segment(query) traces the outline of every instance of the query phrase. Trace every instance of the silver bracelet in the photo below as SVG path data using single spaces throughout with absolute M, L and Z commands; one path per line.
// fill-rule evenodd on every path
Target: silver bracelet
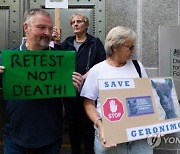
M 102 117 L 101 119 L 100 117 L 96 119 L 94 123 L 94 124 L 97 128 L 97 123 L 99 120 L 102 121 Z

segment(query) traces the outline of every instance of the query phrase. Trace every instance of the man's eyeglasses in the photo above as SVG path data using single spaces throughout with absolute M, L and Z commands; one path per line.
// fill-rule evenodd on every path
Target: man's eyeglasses
M 129 50 L 133 51 L 135 49 L 135 45 L 130 46 L 123 44 L 121 45 L 126 47 L 130 49 Z

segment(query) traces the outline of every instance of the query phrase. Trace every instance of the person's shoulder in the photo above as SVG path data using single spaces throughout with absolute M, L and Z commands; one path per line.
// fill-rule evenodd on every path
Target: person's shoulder
M 66 38 L 61 44 L 62 48 L 66 47 L 66 46 L 71 44 L 72 45 L 74 41 L 75 37 L 76 36 L 70 36 Z
M 70 36 L 66 38 L 63 42 L 65 42 L 74 41 L 75 37 L 76 36 Z
M 100 38 L 87 33 L 88 36 L 92 39 L 99 41 L 101 41 Z
M 144 67 L 142 63 L 139 61 L 137 61 L 140 67 L 143 68 Z
M 16 47 L 9 50 L 20 50 L 20 47 L 18 46 Z
M 87 33 L 87 38 L 91 40 L 101 40 L 99 38 Z
M 21 47 L 17 46 L 16 47 L 8 49 L 3 49 L 9 51 L 8 50 L 10 51 L 11 50 L 20 50 L 20 48 Z M 0 49 L 0 52 L 4 50 L 2 49 L 1 51 Z
M 102 61 L 96 64 L 91 68 L 94 70 L 100 70 L 104 68 L 105 66 L 106 68 L 105 64 L 106 65 L 105 59 L 104 61 Z
M 140 65 L 138 66 L 143 66 L 141 62 L 137 60 L 132 59 L 134 60 L 131 59 L 127 61 L 129 62 L 127 63 L 133 64 L 134 66 L 133 61 L 138 61 L 136 62 Z
M 92 77 L 98 78 L 98 77 L 104 70 L 105 67 L 106 69 L 105 62 L 106 61 L 103 61 L 95 65 L 89 70 L 88 75 L 90 75 Z
M 100 38 L 90 35 L 92 34 L 87 34 L 87 38 L 89 38 L 86 40 L 90 40 L 88 41 L 93 42 L 97 45 L 98 43 L 98 45 L 103 43 L 102 42 L 100 39 Z
M 143 68 L 143 66 L 141 62 L 137 60 L 133 60 L 132 59 L 128 60 L 127 64 L 130 64 L 128 65 L 132 67 L 133 65 L 133 67 L 137 64 L 137 66 L 138 64 L 140 68 Z M 136 62 L 137 62 L 137 63 L 136 63 Z
M 62 50 L 62 44 L 60 42 L 59 44 L 55 43 L 54 44 L 54 50 Z
M 92 35 L 88 33 L 86 33 L 87 37 L 90 38 L 94 39 L 95 37 Z
M 14 47 L 6 50 L 20 50 L 20 46 L 18 46 Z

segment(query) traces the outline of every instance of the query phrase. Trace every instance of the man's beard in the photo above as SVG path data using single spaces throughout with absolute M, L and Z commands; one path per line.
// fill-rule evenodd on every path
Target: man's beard
M 49 46 L 50 38 L 46 35 L 44 35 L 40 37 L 39 46 L 43 48 L 43 49 Z

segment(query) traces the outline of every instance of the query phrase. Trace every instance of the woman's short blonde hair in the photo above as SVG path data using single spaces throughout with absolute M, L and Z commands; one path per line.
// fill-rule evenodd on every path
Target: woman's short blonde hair
M 72 16 L 70 18 L 70 23 L 72 26 L 72 21 L 75 16 L 77 16 L 81 18 L 85 23 L 88 28 L 89 26 L 89 20 L 87 16 L 81 13 L 76 13 L 72 14 Z
M 106 55 L 107 57 L 111 57 L 113 54 L 113 50 L 111 49 L 116 48 L 120 48 L 124 43 L 125 42 L 129 40 L 133 41 L 134 43 L 136 40 L 136 33 L 131 29 L 126 27 L 120 26 L 116 26 L 118 27 L 115 27 L 109 31 L 105 40 L 105 45 Z

